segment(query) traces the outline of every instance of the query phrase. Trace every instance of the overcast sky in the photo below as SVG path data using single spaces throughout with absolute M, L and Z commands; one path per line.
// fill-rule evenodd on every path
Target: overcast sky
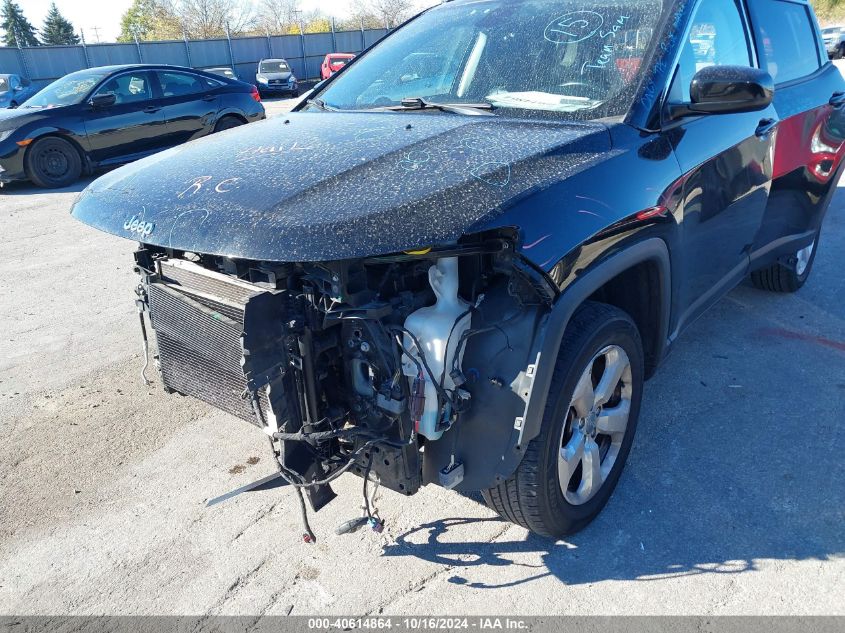
M 77 31 L 83 30 L 87 42 L 95 44 L 98 35 L 101 41 L 114 41 L 120 32 L 120 18 L 131 4 L 133 0 L 54 0 L 60 12 L 72 22 Z M 319 9 L 322 13 L 340 18 L 345 17 L 349 6 L 349 0 L 302 0 L 301 5 L 304 10 Z M 36 28 L 40 28 L 53 0 L 18 0 L 26 16 Z M 435 4 L 437 0 L 416 0 L 422 6 Z

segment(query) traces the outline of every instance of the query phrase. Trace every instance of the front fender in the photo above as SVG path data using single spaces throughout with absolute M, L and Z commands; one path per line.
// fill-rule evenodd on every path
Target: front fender
M 565 288 L 548 312 L 539 307 L 527 310 L 484 336 L 474 337 L 473 346 L 467 346 L 463 367 L 466 374 L 476 373 L 476 382 L 471 387 L 473 407 L 441 440 L 427 445 L 424 461 L 424 481 L 436 484 L 439 471 L 450 463 L 452 454 L 464 461 L 465 478 L 455 489 L 467 491 L 490 488 L 511 476 L 522 460 L 528 443 L 540 433 L 553 373 L 562 339 L 567 326 L 578 307 L 605 284 L 632 267 L 647 262 L 655 264 L 660 272 L 661 298 L 659 331 L 661 336 L 659 355 L 663 354 L 668 334 L 671 299 L 670 251 L 662 238 L 650 237 L 613 251 L 583 271 Z M 507 293 L 500 292 L 485 299 L 494 308 L 507 302 Z

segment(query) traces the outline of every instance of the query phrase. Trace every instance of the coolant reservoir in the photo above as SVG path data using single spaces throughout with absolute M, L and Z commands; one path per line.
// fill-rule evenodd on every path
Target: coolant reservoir
M 436 304 L 416 311 L 407 318 L 404 325 L 418 340 L 428 365 L 437 381 L 443 376 L 442 385 L 448 392 L 456 387 L 450 375 L 452 370 L 455 351 L 463 333 L 470 327 L 471 317 L 468 311 L 470 304 L 458 298 L 458 258 L 443 258 L 429 269 L 429 282 L 437 298 Z M 424 405 L 415 412 L 412 404 L 412 413 L 416 418 L 418 433 L 430 440 L 438 440 L 444 432 L 438 428 L 442 413 L 438 406 L 437 391 L 420 358 L 419 351 L 407 332 L 404 336 L 404 347 L 415 357 L 423 369 L 421 375 L 417 365 L 403 354 L 403 373 L 408 376 L 413 401 L 415 392 L 420 396 L 424 395 Z M 455 365 L 460 369 L 462 357 Z

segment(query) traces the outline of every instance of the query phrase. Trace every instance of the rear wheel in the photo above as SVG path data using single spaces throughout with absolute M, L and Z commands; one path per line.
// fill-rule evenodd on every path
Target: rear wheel
M 231 116 L 225 116 L 219 120 L 215 126 L 214 132 L 218 132 L 240 126 L 244 124 L 242 120 L 237 117 Z
M 524 459 L 514 474 L 501 484 L 482 493 L 487 504 L 504 518 L 544 536 L 559 537 L 579 531 L 595 518 L 606 504 L 616 485 L 631 447 L 638 419 L 643 387 L 643 355 L 641 339 L 635 324 L 625 312 L 605 304 L 587 302 L 576 312 L 567 328 L 558 357 L 540 433 L 527 447 Z
M 752 284 L 759 289 L 773 292 L 786 293 L 794 293 L 801 289 L 810 276 L 816 255 L 819 236 L 818 232 L 810 245 L 799 250 L 792 256 L 783 261 L 779 261 L 766 268 L 751 273 Z
M 80 177 L 82 170 L 82 159 L 75 147 L 67 140 L 57 137 L 45 137 L 34 142 L 30 147 L 26 155 L 25 166 L 26 173 L 30 180 L 38 186 L 46 188 L 59 188 L 68 186 L 74 182 Z

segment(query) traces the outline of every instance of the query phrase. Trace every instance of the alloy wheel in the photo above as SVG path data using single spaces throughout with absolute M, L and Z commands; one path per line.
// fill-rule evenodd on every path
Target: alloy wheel
M 560 488 L 567 502 L 573 505 L 582 505 L 594 497 L 607 479 L 619 455 L 630 417 L 633 386 L 631 363 L 625 351 L 617 345 L 611 345 L 600 351 L 588 364 L 576 385 L 563 428 L 558 459 L 558 475 Z

